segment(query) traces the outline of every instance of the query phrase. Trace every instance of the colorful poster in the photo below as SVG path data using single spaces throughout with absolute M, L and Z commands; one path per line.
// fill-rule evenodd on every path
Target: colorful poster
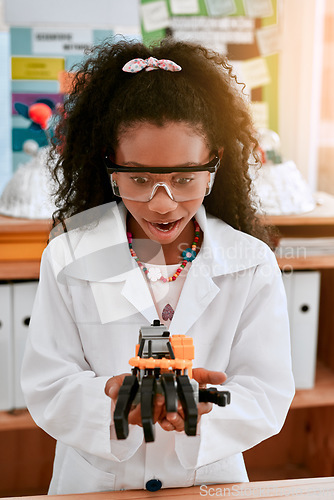
M 82 54 L 93 45 L 93 30 L 86 28 L 54 28 L 49 27 L 45 28 L 32 28 L 32 54 L 45 54 L 49 55 L 53 54 L 57 55 L 62 54 Z
M 20 103 L 25 105 L 29 107 L 35 103 L 41 98 L 50 100 L 55 106 L 59 103 L 63 103 L 63 94 L 59 93 L 43 93 L 42 95 L 39 93 L 17 93 L 13 92 L 12 95 L 12 114 L 17 115 L 18 113 L 14 106 L 15 103 Z
M 12 59 L 12 79 L 17 80 L 58 80 L 59 73 L 65 69 L 65 62 L 64 58 L 28 57 L 18 57 L 14 56 Z

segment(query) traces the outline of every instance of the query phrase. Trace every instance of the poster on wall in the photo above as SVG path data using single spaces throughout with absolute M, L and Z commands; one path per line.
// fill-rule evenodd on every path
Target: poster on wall
M 32 109 L 37 109 L 38 105 L 50 107 L 50 114 L 63 102 L 64 94 L 68 91 L 71 80 L 71 74 L 77 64 L 81 62 L 90 48 L 105 39 L 114 35 L 114 31 L 76 27 L 41 27 L 14 27 L 10 29 L 11 63 L 11 103 L 13 172 L 17 170 L 18 166 L 26 162 L 28 158 L 23 146 L 27 140 L 34 140 L 41 148 L 49 143 L 50 138 L 47 131 L 47 124 L 36 121 L 33 116 Z
M 31 109 L 37 106 L 49 106 L 51 112 L 64 101 L 64 96 L 70 89 L 76 64 L 80 63 L 92 46 L 98 45 L 108 38 L 116 40 L 120 37 L 142 40 L 139 17 L 140 0 L 128 0 L 124 3 L 107 0 L 71 0 L 58 0 L 54 2 L 47 0 L 34 0 L 34 6 L 29 8 L 26 0 L 4 0 L 4 22 L 10 29 L 8 36 L 10 47 L 10 74 L 5 75 L 10 84 L 6 98 L 8 103 L 7 116 L 10 125 L 11 137 L 8 141 L 11 155 L 10 168 L 9 177 L 17 171 L 18 167 L 31 159 L 22 148 L 27 140 L 33 139 L 40 148 L 48 144 L 49 138 L 43 128 L 31 118 Z M 2 173 L 4 166 L 0 166 L 0 181 Z M 4 186 L 0 186 L 0 194 Z
M 181 40 L 187 40 L 203 44 L 207 47 L 227 56 L 239 81 L 246 84 L 244 92 L 251 102 L 251 107 L 255 124 L 259 128 L 268 128 L 278 132 L 278 73 L 280 46 L 280 25 L 279 20 L 280 0 L 141 0 L 141 7 L 140 11 L 143 39 L 149 43 L 162 38 L 167 34 Z

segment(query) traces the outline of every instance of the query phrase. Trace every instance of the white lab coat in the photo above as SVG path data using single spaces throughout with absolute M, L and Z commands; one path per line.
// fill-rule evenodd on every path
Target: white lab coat
M 204 233 L 203 244 L 189 271 L 169 329 L 171 334 L 185 334 L 193 337 L 195 348 L 194 367 L 225 371 L 229 377 L 223 387 L 231 392 L 231 404 L 224 408 L 216 407 L 201 418 L 197 436 L 191 438 L 183 433 L 163 431 L 157 423 L 155 443 L 144 443 L 142 427 L 130 426 L 129 438 L 119 441 L 115 437 L 112 415 L 113 403 L 104 393 L 105 384 L 111 376 L 130 371 L 128 360 L 133 356 L 140 326 L 150 324 L 158 317 L 144 276 L 130 255 L 126 235 L 126 210 L 123 204 L 112 203 L 102 207 L 104 212 L 98 222 L 80 230 L 82 215 L 74 217 L 67 223 L 69 231 L 52 240 L 43 253 L 38 291 L 31 319 L 30 330 L 22 371 L 22 385 L 28 407 L 37 424 L 58 441 L 50 494 L 79 493 L 119 489 L 144 488 L 149 479 L 159 479 L 164 487 L 178 487 L 214 483 L 248 481 L 241 452 L 280 431 L 294 393 L 290 354 L 289 329 L 285 294 L 278 266 L 271 250 L 261 241 L 235 230 L 217 218 L 207 215 L 202 205 L 195 217 Z

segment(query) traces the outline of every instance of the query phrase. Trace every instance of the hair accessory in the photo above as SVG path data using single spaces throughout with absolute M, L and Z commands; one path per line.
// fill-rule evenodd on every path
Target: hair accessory
M 131 255 L 135 260 L 140 268 L 145 274 L 150 281 L 155 282 L 159 280 L 163 281 L 164 283 L 168 282 L 175 281 L 185 267 L 186 267 L 187 263 L 192 261 L 196 256 L 196 252 L 197 244 L 199 240 L 200 231 L 200 227 L 195 219 L 193 219 L 194 224 L 195 228 L 195 235 L 194 240 L 191 247 L 182 253 L 183 260 L 176 271 L 173 275 L 167 278 L 163 277 L 163 276 L 159 268 L 146 268 L 140 261 L 132 247 L 132 233 L 128 232 L 127 233 L 128 242 Z
M 122 71 L 130 73 L 137 73 L 145 69 L 145 71 L 150 71 L 158 69 L 163 69 L 163 70 L 175 72 L 176 71 L 180 71 L 183 69 L 179 65 L 174 62 L 170 60 L 164 59 L 159 60 L 153 57 L 148 57 L 150 58 L 144 60 L 139 58 L 133 59 L 128 62 L 123 66 Z

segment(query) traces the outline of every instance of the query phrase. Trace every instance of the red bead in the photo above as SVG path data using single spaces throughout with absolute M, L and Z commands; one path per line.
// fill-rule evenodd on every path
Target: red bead
M 176 280 L 176 276 L 174 275 L 172 278 L 173 282 L 174 281 Z

